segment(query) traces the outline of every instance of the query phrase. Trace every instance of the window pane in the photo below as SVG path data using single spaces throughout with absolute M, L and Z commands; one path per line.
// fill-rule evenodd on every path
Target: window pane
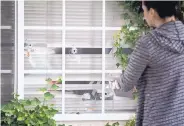
M 102 32 L 100 31 L 67 31 L 66 34 L 66 46 L 68 47 L 66 50 L 66 69 L 69 70 L 91 70 L 101 70 L 102 68 L 102 38 Z
M 106 1 L 106 9 L 105 16 L 106 26 L 111 27 L 120 27 L 124 22 L 122 16 L 121 16 L 124 10 L 118 5 L 118 1 Z
M 101 82 L 102 77 L 101 74 L 90 74 L 92 73 L 84 74 L 75 74 L 75 71 L 74 74 L 66 74 L 66 90 L 65 99 L 66 97 L 65 104 L 65 109 L 67 114 L 74 114 L 93 113 L 101 113 L 102 102 L 101 99 L 102 95 L 101 93 L 102 89 Z
M 62 68 L 62 54 L 61 54 L 57 52 L 57 48 L 60 46 L 62 46 L 62 32 L 60 31 L 38 30 L 40 31 L 32 30 L 25 30 L 25 62 L 25 70 L 33 70 L 40 69 L 45 70 L 43 69 L 53 70 L 57 70 L 57 69 L 61 70 Z
M 136 107 L 136 101 L 134 100 L 132 95 L 132 91 L 128 92 L 123 92 L 120 90 L 113 90 L 111 89 L 109 83 L 110 85 L 111 81 L 118 77 L 119 77 L 120 74 L 115 74 L 107 73 L 105 77 L 106 78 L 105 93 L 105 112 L 108 113 L 122 113 L 124 111 L 135 111 Z
M 25 99 L 33 99 L 35 97 L 39 98 L 42 102 L 43 100 L 43 92 L 39 91 L 40 88 L 45 88 L 49 89 L 47 91 L 54 95 L 55 97 L 54 99 L 50 100 L 45 104 L 54 104 L 54 107 L 59 110 L 59 113 L 63 112 L 62 111 L 62 84 L 60 83 L 56 85 L 60 88 L 55 91 L 51 90 L 50 88 L 52 85 L 52 83 L 49 83 L 49 85 L 46 81 L 47 78 L 51 78 L 54 84 L 54 81 L 57 81 L 59 77 L 63 77 L 62 76 L 61 74 L 48 74 L 47 72 L 40 74 L 39 74 L 25 74 L 24 83 L 25 84 L 24 87 Z
M 105 44 L 106 46 L 106 50 L 109 49 L 109 51 L 106 55 L 106 70 L 122 70 L 121 64 L 118 68 L 116 64 L 118 63 L 122 63 L 120 62 L 120 58 L 119 60 L 116 56 L 115 58 L 115 53 L 117 48 L 114 46 L 115 40 L 114 38 L 118 32 L 116 29 L 116 31 L 114 30 L 108 30 L 110 31 L 106 31 L 106 40 Z M 129 54 L 133 51 L 130 49 L 129 50 L 129 46 L 125 44 L 124 45 L 122 41 L 121 44 L 122 49 L 123 47 L 122 53 L 123 55 L 123 53 L 128 54 Z
M 25 9 L 24 13 L 25 19 L 25 26 L 61 26 L 62 24 L 62 1 L 25 1 L 24 7 Z
M 86 30 L 88 31 L 84 30 L 86 31 L 66 31 L 66 47 L 79 47 L 83 48 L 81 47 L 86 48 L 101 48 L 102 46 L 102 31 L 90 31 Z
M 105 58 L 106 58 L 105 62 L 105 66 L 106 70 L 120 70 L 121 68 L 122 67 L 117 68 L 116 64 L 118 60 L 117 60 L 115 56 L 114 57 L 115 48 L 113 47 L 115 42 L 114 41 L 113 36 L 114 36 L 116 32 L 119 32 L 117 31 L 106 31 L 106 35 L 105 42 L 106 50 L 109 49 L 109 51 L 106 55 Z
M 69 26 L 76 26 L 102 26 L 102 2 L 98 1 L 66 1 L 66 25 Z

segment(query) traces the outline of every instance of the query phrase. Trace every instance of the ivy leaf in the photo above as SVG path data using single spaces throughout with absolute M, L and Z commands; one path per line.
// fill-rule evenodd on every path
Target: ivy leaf
M 120 64 L 121 63 L 116 63 L 117 68 L 119 68 Z
M 115 123 L 113 123 L 112 126 L 119 126 L 119 123 L 117 122 Z
M 25 106 L 27 106 L 31 105 L 31 101 L 29 99 L 27 100 L 22 100 L 19 102 Z
M 109 123 L 109 122 L 104 126 L 111 126 Z
M 47 79 L 44 80 L 48 82 L 52 81 L 52 79 L 51 78 L 47 78 Z
M 47 91 L 47 88 L 40 88 L 40 91 L 45 92 Z
M 57 82 L 57 84 L 62 84 L 62 77 L 58 77 Z
M 45 100 L 50 100 L 54 98 L 54 94 L 53 96 L 50 92 L 46 92 L 45 94 L 44 92 L 44 96 Z
M 60 87 L 55 84 L 54 83 L 51 87 L 51 89 L 56 90 Z
M 39 99 L 38 98 L 34 98 L 31 102 L 31 105 L 39 105 L 41 103 Z
M 130 15 L 127 13 L 123 13 L 122 15 L 124 19 L 125 20 L 126 20 L 130 19 Z
M 24 120 L 24 118 L 22 117 L 18 117 L 17 120 L 20 121 Z

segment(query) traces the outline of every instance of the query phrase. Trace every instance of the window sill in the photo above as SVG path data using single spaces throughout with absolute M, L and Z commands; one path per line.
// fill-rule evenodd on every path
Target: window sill
M 97 121 L 110 120 L 114 121 L 112 120 L 119 120 L 124 121 L 128 120 L 134 116 L 135 116 L 135 112 L 124 112 L 122 113 L 103 114 L 78 114 L 80 115 L 74 114 L 58 114 L 53 118 L 57 121 L 77 121 L 81 120 L 86 121 Z

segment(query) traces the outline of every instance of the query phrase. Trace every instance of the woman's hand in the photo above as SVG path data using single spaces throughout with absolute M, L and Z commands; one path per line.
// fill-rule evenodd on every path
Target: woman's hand
M 114 90 L 115 89 L 120 89 L 121 88 L 119 84 L 117 79 L 114 80 L 109 83 L 110 87 L 110 88 Z

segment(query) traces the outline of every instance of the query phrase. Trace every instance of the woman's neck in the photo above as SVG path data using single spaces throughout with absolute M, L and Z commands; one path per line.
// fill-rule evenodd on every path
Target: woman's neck
M 176 19 L 175 16 L 171 16 L 173 17 L 169 17 L 164 19 L 160 19 L 155 22 L 155 27 L 157 28 L 164 24 L 169 22 L 173 22 L 177 20 Z

